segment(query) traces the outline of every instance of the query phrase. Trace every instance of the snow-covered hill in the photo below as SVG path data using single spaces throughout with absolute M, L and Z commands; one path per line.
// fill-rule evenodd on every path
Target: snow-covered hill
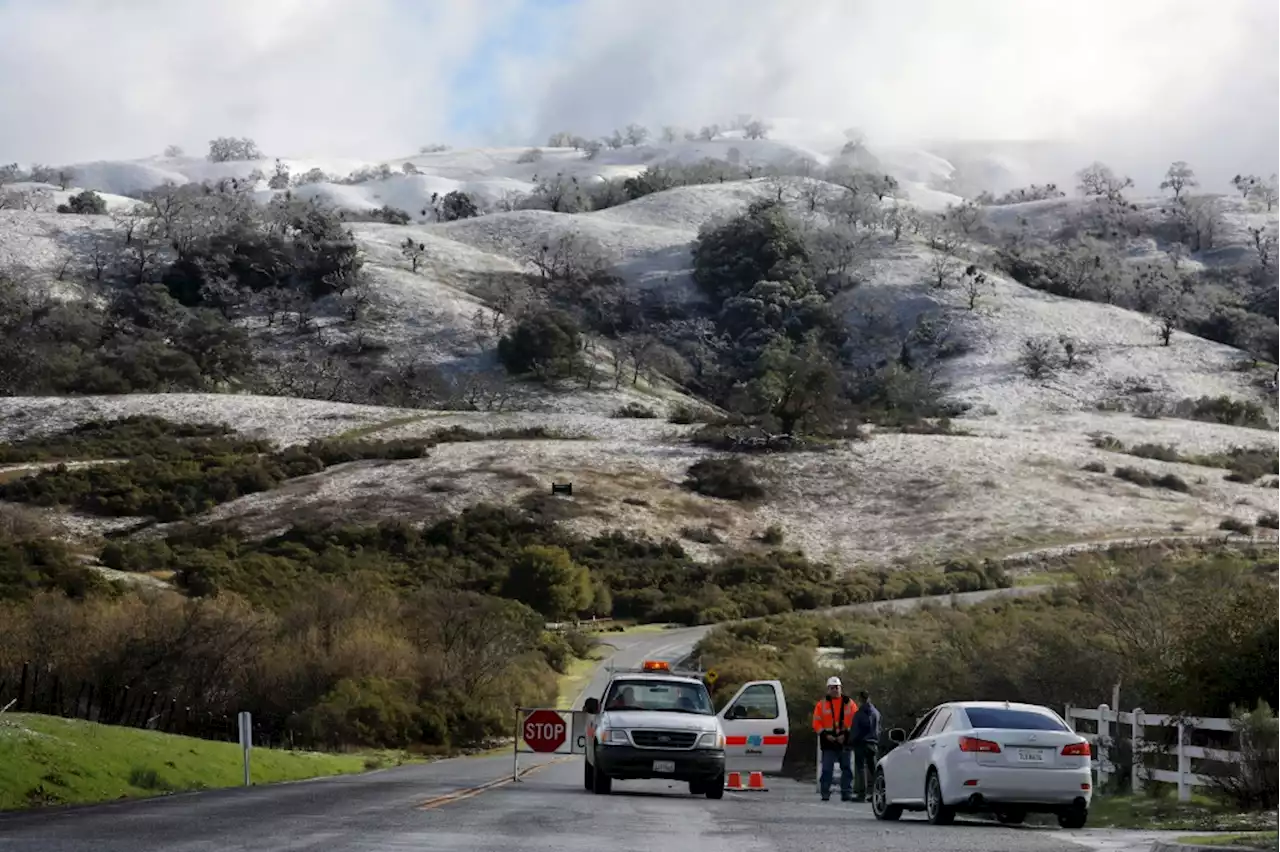
M 1157 409 L 1210 395 L 1270 405 L 1238 350 L 1180 332 L 1163 346 L 1151 317 L 1111 305 L 1064 298 L 1025 287 L 984 266 L 987 284 L 971 307 L 962 290 L 930 287 L 932 253 L 924 236 L 907 229 L 898 237 L 879 230 L 862 245 L 861 285 L 841 298 L 855 332 L 870 318 L 907 324 L 925 313 L 945 317 L 959 352 L 943 364 L 952 397 L 970 407 L 959 423 L 970 435 L 883 435 L 824 454 L 800 454 L 767 460 L 776 488 L 761 506 L 744 508 L 690 495 L 678 486 L 685 467 L 704 453 L 681 440 L 688 427 L 609 417 L 625 401 L 662 410 L 681 397 L 661 382 L 555 393 L 530 385 L 518 387 L 506 413 L 449 414 L 265 397 L 186 394 L 0 401 L 0 440 L 104 416 L 146 412 L 187 421 L 222 420 L 286 443 L 360 427 L 386 437 L 411 435 L 459 422 L 473 428 L 544 424 L 590 440 L 477 443 L 442 446 L 428 461 L 344 466 L 276 491 L 226 504 L 211 515 L 269 524 L 305 510 L 347 516 L 353 496 L 379 492 L 378 511 L 426 515 L 485 499 L 509 501 L 553 478 L 572 478 L 590 494 L 590 511 L 572 522 L 588 530 L 619 523 L 655 534 L 678 535 L 694 516 L 710 521 L 730 543 L 744 543 L 772 522 L 784 526 L 788 543 L 841 564 L 1061 539 L 1214 528 L 1224 515 L 1250 519 L 1275 503 L 1272 490 L 1224 481 L 1219 471 L 1183 464 L 1142 460 L 1141 467 L 1178 474 L 1194 484 L 1190 495 L 1145 488 L 1079 469 L 1087 461 L 1123 464 L 1134 460 L 1094 448 L 1090 435 L 1105 432 L 1129 443 L 1169 443 L 1190 454 L 1275 442 L 1275 433 L 1150 415 Z M 679 187 L 593 212 L 568 214 L 526 208 L 440 224 L 424 213 L 432 196 L 466 191 L 491 212 L 512 196 L 532 191 L 535 177 L 561 174 L 584 183 L 638 174 L 653 163 L 696 163 L 709 158 L 756 166 L 790 164 L 793 176 L 842 157 L 838 133 L 797 143 L 729 134 L 714 140 L 603 148 L 595 157 L 567 148 L 544 148 L 533 163 L 526 148 L 472 149 L 419 154 L 386 162 L 391 175 L 355 183 L 335 180 L 382 163 L 341 160 L 280 160 L 295 177 L 317 168 L 334 179 L 292 187 L 293 193 L 357 212 L 389 205 L 410 213 L 410 225 L 353 222 L 372 282 L 373 302 L 366 329 L 394 357 L 461 369 L 482 368 L 492 360 L 492 342 L 478 339 L 473 318 L 486 312 L 492 281 L 528 272 L 531 251 L 570 235 L 599 247 L 629 288 L 661 287 L 673 297 L 690 296 L 691 246 L 705 222 L 738 214 L 754 200 L 779 194 L 779 179 L 763 178 Z M 10 186 L 6 189 L 43 192 L 45 210 L 0 210 L 0 265 L 25 268 L 30 283 L 67 298 L 92 294 L 66 272 L 69 263 L 113 228 L 110 216 L 56 215 L 51 208 L 84 187 L 102 192 L 111 212 L 128 207 L 139 192 L 159 186 L 272 173 L 276 160 L 211 163 L 196 158 L 157 158 L 75 164 L 76 187 Z M 872 155 L 903 186 L 899 203 L 928 211 L 960 201 L 950 190 L 978 175 L 1000 189 L 1027 183 L 1020 152 L 958 152 L 959 166 L 933 151 L 885 148 Z M 996 232 L 1050 236 L 1083 212 L 1087 201 L 1068 198 L 987 208 L 982 223 Z M 1188 265 L 1234 263 L 1251 252 L 1249 228 L 1274 222 L 1276 215 L 1227 197 L 1214 251 L 1187 260 Z M 1082 365 L 1044 379 L 1029 379 L 1019 361 L 1027 338 L 1074 341 Z M 787 177 L 782 190 L 799 217 L 811 215 L 802 200 L 815 178 Z M 1150 240 L 1130 246 L 1131 260 L 1155 257 L 1169 247 Z M 425 247 L 416 273 L 400 251 L 406 237 Z M 1168 199 L 1136 199 L 1136 215 L 1159 216 Z M 453 488 L 422 491 L 426 480 L 452 481 Z M 262 182 L 255 191 L 263 204 L 277 194 Z M 990 258 L 983 246 L 970 245 L 969 258 Z

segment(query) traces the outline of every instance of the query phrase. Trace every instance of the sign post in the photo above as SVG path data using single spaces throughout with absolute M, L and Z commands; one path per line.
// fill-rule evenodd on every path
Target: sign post
M 252 734 L 251 715 L 248 711 L 240 711 L 238 715 L 239 741 L 242 749 L 243 757 L 243 779 L 244 786 L 251 786 L 250 754 Z

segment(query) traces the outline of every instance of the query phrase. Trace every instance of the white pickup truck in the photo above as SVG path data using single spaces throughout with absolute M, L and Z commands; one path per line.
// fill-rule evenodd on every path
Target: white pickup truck
M 583 787 L 597 794 L 609 794 L 614 780 L 664 778 L 688 782 L 690 793 L 716 799 L 723 798 L 726 772 L 779 772 L 788 742 L 789 726 L 784 692 L 780 681 L 755 681 L 744 684 L 717 714 L 701 675 L 691 672 L 673 672 L 666 661 L 646 661 L 640 670 L 614 671 L 601 699 L 587 698 L 583 708 L 588 715 Z

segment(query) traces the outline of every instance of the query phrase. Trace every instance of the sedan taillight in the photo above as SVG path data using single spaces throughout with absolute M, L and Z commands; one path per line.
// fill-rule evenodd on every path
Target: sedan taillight
M 992 741 L 966 736 L 959 739 L 959 747 L 962 752 L 1000 753 L 1001 749 L 998 743 Z
M 1060 753 L 1064 756 L 1076 756 L 1091 757 L 1091 748 L 1089 742 L 1082 742 L 1065 745 Z

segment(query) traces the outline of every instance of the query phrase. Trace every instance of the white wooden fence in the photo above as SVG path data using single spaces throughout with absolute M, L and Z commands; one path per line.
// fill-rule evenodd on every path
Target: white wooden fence
M 1097 733 L 1081 733 L 1093 746 L 1093 761 L 1097 774 L 1097 788 L 1102 787 L 1107 778 L 1117 771 L 1109 760 L 1107 746 L 1115 741 L 1122 725 L 1129 726 L 1134 766 L 1131 775 L 1132 791 L 1137 793 L 1146 779 L 1176 784 L 1180 801 L 1190 800 L 1192 787 L 1209 785 L 1209 779 L 1193 770 L 1193 761 L 1238 762 L 1241 755 L 1237 752 L 1188 744 L 1193 730 L 1234 732 L 1232 720 L 1217 718 L 1196 718 L 1146 713 L 1140 708 L 1130 712 L 1117 712 L 1104 704 L 1094 709 L 1077 708 L 1067 705 L 1065 719 L 1074 731 L 1078 720 L 1088 720 L 1097 723 Z M 1175 746 L 1165 749 L 1147 740 L 1145 730 L 1150 727 L 1176 728 Z M 1175 758 L 1177 770 L 1170 770 L 1144 766 L 1144 758 L 1164 753 Z

